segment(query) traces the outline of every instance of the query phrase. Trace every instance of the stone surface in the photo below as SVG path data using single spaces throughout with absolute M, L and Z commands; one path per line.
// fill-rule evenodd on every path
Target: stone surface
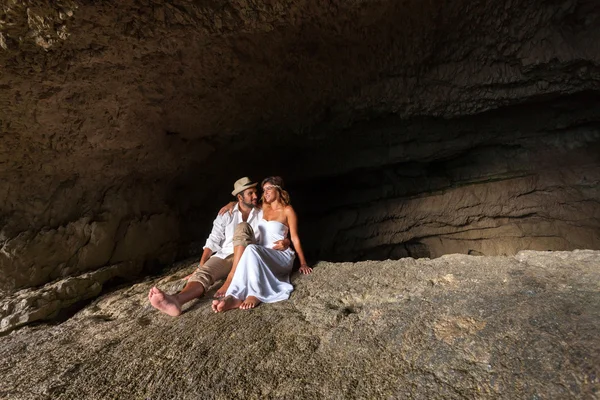
M 14 399 L 172 398 L 182 399 L 211 398 L 354 398 L 501 399 L 530 398 L 591 399 L 599 397 L 600 340 L 597 333 L 600 320 L 600 251 L 552 252 L 523 251 L 512 257 L 477 257 L 451 254 L 433 260 L 408 258 L 395 261 L 348 263 L 319 263 L 312 275 L 293 277 L 295 289 L 290 300 L 247 311 L 236 310 L 213 315 L 208 297 L 191 303 L 181 317 L 171 319 L 148 306 L 147 291 L 154 283 L 167 290 L 176 290 L 195 263 L 191 261 L 166 275 L 102 296 L 68 320 L 58 325 L 25 327 L 0 338 L 0 397 Z
M 598 248 L 598 169 L 600 61 L 600 10 L 595 0 L 417 1 L 364 1 L 278 0 L 266 2 L 168 0 L 81 1 L 0 0 L 0 290 L 9 292 L 42 285 L 124 261 L 164 264 L 188 255 L 204 240 L 217 207 L 229 200 L 230 183 L 241 176 L 284 175 L 301 216 L 308 253 L 316 260 L 350 260 L 404 256 L 435 256 L 456 251 L 475 254 L 513 254 L 522 249 L 553 249 Z M 365 191 L 357 194 L 351 183 L 360 182 Z
M 61 311 L 77 304 L 84 300 L 95 298 L 102 292 L 103 285 L 116 279 L 126 280 L 136 276 L 142 271 L 142 263 L 129 261 L 103 268 L 77 276 L 63 279 L 36 289 L 25 289 L 12 294 L 5 294 L 0 301 L 0 334 L 11 331 L 18 327 L 38 321 L 51 320 L 57 317 Z

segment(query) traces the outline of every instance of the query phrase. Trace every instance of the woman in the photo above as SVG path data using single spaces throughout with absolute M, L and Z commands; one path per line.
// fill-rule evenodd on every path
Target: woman
M 302 249 L 297 230 L 297 217 L 290 203 L 289 194 L 283 188 L 283 180 L 279 177 L 270 177 L 263 180 L 261 185 L 263 190 L 262 203 L 263 215 L 258 227 L 260 231 L 260 241 L 259 245 L 250 244 L 244 249 L 239 261 L 235 260 L 229 276 L 217 295 L 224 292 L 225 298 L 221 300 L 214 300 L 212 307 L 215 312 L 220 312 L 235 308 L 248 309 L 254 308 L 261 302 L 270 303 L 288 299 L 293 287 L 289 281 L 289 277 L 295 256 L 294 250 L 288 249 L 284 251 L 272 249 L 272 244 L 287 237 L 288 231 L 301 264 L 300 271 L 304 274 L 312 273 L 312 269 L 307 264 Z

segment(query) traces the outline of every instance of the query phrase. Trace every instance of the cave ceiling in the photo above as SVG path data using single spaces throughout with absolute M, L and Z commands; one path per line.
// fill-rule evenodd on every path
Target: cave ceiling
M 272 135 L 304 141 L 341 131 L 358 122 L 393 115 L 405 118 L 420 116 L 458 117 L 542 96 L 556 96 L 599 88 L 600 21 L 597 2 L 589 1 L 296 1 L 52 1 L 12 1 L 4 1 L 0 16 L 0 77 L 3 143 L 2 172 L 39 169 L 39 162 L 52 174 L 110 169 L 154 175 L 172 174 L 188 162 L 198 162 L 233 141 Z

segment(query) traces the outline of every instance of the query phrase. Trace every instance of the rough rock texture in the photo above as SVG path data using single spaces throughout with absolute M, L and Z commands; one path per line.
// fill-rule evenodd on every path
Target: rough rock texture
M 348 135 L 345 143 L 325 144 L 312 154 L 310 165 L 294 174 L 305 179 L 294 190 L 299 210 L 303 213 L 309 248 L 316 249 L 314 258 L 331 260 L 382 259 L 405 257 L 434 257 L 450 253 L 494 255 L 513 254 L 523 249 L 562 250 L 577 248 L 600 248 L 600 116 L 597 97 L 585 95 L 550 103 L 522 105 L 457 120 L 425 120 L 407 123 L 396 119 L 385 120 L 359 127 Z M 368 131 L 373 136 L 379 136 L 379 145 L 359 145 L 360 134 Z
M 0 302 L 0 333 L 4 333 L 19 327 L 36 321 L 53 319 L 58 316 L 60 312 L 73 306 L 77 307 L 81 301 L 97 297 L 102 291 L 104 283 L 113 282 L 118 279 L 127 280 L 139 274 L 142 268 L 141 263 L 127 262 L 106 267 L 74 277 L 70 277 L 44 286 L 38 289 L 25 289 L 4 297 Z
M 302 219 L 307 249 L 314 259 L 347 260 L 403 256 L 434 256 L 457 251 L 476 254 L 513 254 L 522 249 L 598 248 L 598 92 L 600 88 L 600 6 L 593 0 L 373 1 L 274 0 L 261 2 L 237 1 L 135 0 L 94 2 L 79 0 L 0 0 L 0 289 L 5 293 L 53 282 L 128 261 L 152 267 L 190 254 L 204 238 L 217 206 L 227 201 L 232 181 L 243 175 L 282 174 L 288 181 Z M 366 189 L 358 195 L 351 185 L 357 181 Z
M 434 259 L 349 263 L 319 263 L 312 275 L 294 277 L 295 290 L 289 301 L 259 307 L 251 311 L 236 310 L 213 315 L 207 297 L 191 304 L 179 319 L 163 316 L 147 305 L 147 291 L 155 281 L 147 281 L 101 297 L 67 321 L 59 325 L 27 327 L 0 338 L 0 397 L 14 399 L 175 398 L 179 399 L 220 398 L 314 398 L 533 399 L 595 399 L 600 393 L 600 341 L 597 334 L 600 321 L 600 251 L 550 252 L 523 251 L 512 257 L 481 257 L 449 255 Z M 157 281 L 160 287 L 176 289 L 191 266 Z

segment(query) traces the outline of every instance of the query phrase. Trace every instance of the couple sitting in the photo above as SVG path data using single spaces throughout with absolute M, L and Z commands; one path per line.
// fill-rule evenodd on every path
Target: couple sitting
M 203 295 L 215 281 L 226 278 L 225 283 L 217 292 L 212 307 L 216 313 L 235 308 L 250 309 L 262 302 L 269 303 L 288 299 L 293 288 L 289 281 L 289 277 L 295 256 L 294 251 L 289 248 L 288 231 L 301 263 L 300 271 L 304 274 L 313 272 L 306 263 L 297 231 L 297 217 L 290 203 L 289 194 L 283 188 L 283 180 L 279 177 L 269 177 L 262 181 L 262 205 L 258 203 L 256 184 L 246 177 L 235 182 L 232 194 L 237 198 L 237 204 L 232 203 L 226 208 L 231 212 L 221 212 L 214 221 L 213 228 L 204 248 L 198 269 L 190 276 L 186 285 L 180 293 L 170 296 L 154 286 L 148 296 L 152 306 L 169 315 L 176 316 L 180 315 L 183 304 Z

